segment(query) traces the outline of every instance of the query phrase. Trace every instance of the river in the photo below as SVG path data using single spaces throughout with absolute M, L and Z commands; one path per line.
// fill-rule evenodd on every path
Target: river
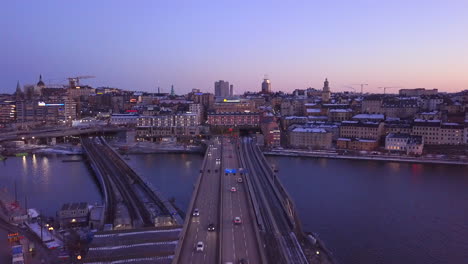
M 279 168 L 279 175 L 287 190 L 294 199 L 305 230 L 316 232 L 340 263 L 467 263 L 468 255 L 468 167 L 449 165 L 435 165 L 369 161 L 318 159 L 290 157 L 268 157 L 269 161 Z M 13 189 L 16 180 L 19 200 L 24 204 L 24 195 L 28 196 L 28 206 L 37 208 L 47 215 L 53 216 L 63 203 L 84 201 L 89 203 L 102 202 L 99 190 L 86 165 L 82 162 L 61 162 L 63 160 L 77 157 L 50 155 L 44 156 L 35 155 L 27 157 L 14 157 L 0 163 L 0 188 Z M 180 208 L 186 209 L 203 159 L 199 154 L 145 154 L 141 155 L 130 155 L 129 163 L 168 198 L 173 197 Z

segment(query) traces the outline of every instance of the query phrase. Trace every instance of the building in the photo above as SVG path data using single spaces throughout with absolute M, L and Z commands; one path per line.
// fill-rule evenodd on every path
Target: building
M 137 124 L 138 118 L 138 114 L 133 113 L 130 113 L 126 114 L 112 114 L 110 118 L 110 124 L 120 126 L 133 126 Z
M 229 97 L 230 95 L 230 87 L 229 82 L 221 80 L 217 81 L 216 80 L 214 87 L 215 93 L 215 97 Z
M 442 118 L 442 113 L 439 111 L 433 110 L 435 111 L 423 112 L 417 113 L 414 117 L 415 119 L 428 120 L 441 120 Z
M 438 93 L 438 89 L 429 89 L 421 88 L 417 88 L 415 89 L 400 89 L 399 91 L 399 95 L 402 96 L 415 97 L 419 97 L 425 95 L 435 95 Z
M 378 95 L 371 95 L 366 97 L 365 97 L 363 101 L 362 100 L 361 111 L 363 113 L 382 113 L 382 97 Z
M 136 137 L 145 140 L 151 140 L 160 139 L 164 137 L 178 136 L 179 137 L 192 136 L 196 136 L 200 134 L 200 128 L 198 119 L 197 114 L 193 113 L 180 113 L 176 114 L 167 115 L 147 116 L 141 116 L 137 118 L 136 129 Z
M 330 100 L 331 94 L 328 80 L 326 77 L 324 84 L 324 86 L 322 92 L 322 102 L 329 102 Z
M 308 148 L 323 149 L 327 149 L 331 148 L 332 142 L 332 134 L 324 129 L 318 128 L 306 128 L 298 127 L 289 131 L 289 146 L 297 148 Z
M 368 121 L 377 122 L 381 122 L 385 120 L 385 116 L 382 114 L 358 114 L 354 116 L 353 115 L 352 120 L 359 121 Z
M 339 122 L 343 121 L 350 120 L 353 114 L 353 110 L 351 109 L 330 109 L 328 112 L 328 120 L 334 122 Z
M 464 144 L 464 126 L 463 124 L 455 123 L 441 123 L 440 130 L 440 144 L 445 145 L 457 145 Z
M 352 138 L 369 139 L 373 139 L 378 141 L 383 134 L 384 130 L 384 122 L 371 122 L 349 121 L 342 121 L 340 129 L 340 138 Z
M 264 134 L 264 139 L 265 145 L 269 146 L 270 147 L 279 147 L 281 143 L 281 133 L 277 122 L 275 117 L 271 114 L 267 114 L 261 118 L 261 122 L 260 126 L 263 136 Z
M 197 114 L 191 113 L 178 113 L 174 115 L 174 126 L 177 127 L 189 127 L 198 126 L 199 124 L 197 116 Z
M 369 151 L 376 150 L 379 146 L 379 141 L 375 139 L 370 139 L 350 138 L 338 138 L 337 141 L 337 148 L 340 149 L 358 150 L 361 151 Z
M 41 96 L 42 94 L 42 90 L 46 87 L 44 82 L 42 80 L 42 75 L 39 76 L 39 80 L 38 82 L 34 87 L 34 95 Z
M 272 92 L 271 89 L 271 83 L 269 79 L 265 78 L 262 83 L 261 88 L 261 93 L 264 94 L 270 94 Z
M 214 96 L 213 94 L 207 93 L 194 93 L 192 97 L 192 99 L 193 103 L 197 103 L 201 104 L 204 108 L 206 110 L 210 109 L 212 108 L 215 101 Z
M 211 126 L 226 127 L 259 127 L 260 123 L 260 114 L 256 112 L 235 112 L 227 113 L 229 112 L 222 113 L 218 113 L 212 112 L 208 114 L 208 119 L 207 123 Z
M 189 112 L 194 114 L 197 116 L 197 120 L 198 124 L 201 124 L 204 120 L 204 108 L 202 104 L 200 103 L 193 103 L 189 104 Z
M 68 203 L 64 204 L 58 213 L 58 217 L 60 222 L 60 227 L 81 226 L 85 226 L 88 224 L 89 210 L 88 204 L 84 202 L 80 203 Z
M 7 101 L 3 101 L 5 102 L 0 102 L 0 124 L 4 124 L 2 125 L 14 123 L 16 120 L 16 106 L 15 102 Z
M 225 98 L 224 99 L 216 101 L 213 106 L 213 110 L 217 113 L 234 112 L 248 112 L 248 111 L 252 112 L 256 110 L 255 104 L 254 101 L 250 100 L 240 99 L 229 99 Z
M 409 134 L 395 133 L 391 133 L 386 136 L 385 143 L 385 149 L 391 151 L 395 151 L 404 152 L 409 155 L 422 155 L 424 144 L 422 136 L 413 136 Z
M 71 123 L 76 117 L 76 103 L 72 100 L 67 98 L 67 99 L 56 101 L 50 101 L 28 100 L 16 101 L 16 123 L 41 123 L 56 124 L 68 122 Z
M 406 121 L 386 121 L 384 127 L 385 135 L 392 133 L 412 134 L 413 129 L 412 124 Z

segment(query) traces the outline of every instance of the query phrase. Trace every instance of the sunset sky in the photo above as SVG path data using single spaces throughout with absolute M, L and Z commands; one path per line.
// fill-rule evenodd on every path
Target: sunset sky
M 13 93 L 18 79 L 22 85 L 37 82 L 40 73 L 46 83 L 64 83 L 64 78 L 82 75 L 95 75 L 97 78 L 83 81 L 93 86 L 108 86 L 132 90 L 154 91 L 158 85 L 167 93 L 173 83 L 177 94 L 185 93 L 195 88 L 212 93 L 215 80 L 224 79 L 234 84 L 234 92 L 258 91 L 265 73 L 271 79 L 273 91 L 289 91 L 309 87 L 322 88 L 324 78 L 328 77 L 332 91 L 350 90 L 346 85 L 364 82 L 369 84 L 368 92 L 380 92 L 378 86 L 388 86 L 437 88 L 441 91 L 456 91 L 468 89 L 468 0 L 435 1 L 431 0 L 355 1 L 271 1 L 110 1 L 15 1 L 3 1 L 0 19 L 0 92 Z

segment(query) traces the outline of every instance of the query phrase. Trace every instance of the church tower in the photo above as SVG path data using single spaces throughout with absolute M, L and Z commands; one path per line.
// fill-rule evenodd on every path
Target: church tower
M 331 94 L 328 80 L 326 77 L 324 84 L 324 86 L 322 92 L 322 102 L 329 102 L 330 100 L 330 98 Z
M 42 75 L 41 76 L 40 74 L 39 81 L 36 85 L 34 89 L 34 93 L 38 95 L 42 95 L 42 89 L 45 88 L 45 84 L 42 80 Z

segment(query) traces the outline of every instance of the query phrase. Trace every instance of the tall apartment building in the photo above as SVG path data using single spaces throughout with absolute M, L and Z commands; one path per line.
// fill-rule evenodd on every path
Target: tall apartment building
M 189 104 L 189 112 L 195 114 L 197 118 L 197 123 L 200 124 L 204 121 L 204 108 L 202 104 L 198 103 L 191 103 L 193 104 Z
M 218 97 L 226 97 L 230 96 L 230 87 L 229 82 L 222 80 L 218 80 L 220 81 L 216 81 L 214 85 L 215 96 Z
M 266 94 L 270 94 L 271 92 L 271 83 L 269 79 L 265 78 L 262 83 L 261 88 L 261 93 Z

